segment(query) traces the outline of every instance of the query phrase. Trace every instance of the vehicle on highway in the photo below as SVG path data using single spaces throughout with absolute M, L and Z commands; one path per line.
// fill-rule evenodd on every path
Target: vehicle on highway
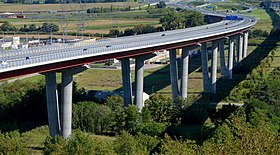
M 166 36 L 166 34 L 162 34 L 161 36 Z
M 111 47 L 111 45 L 106 45 L 106 48 Z
M 26 60 L 30 59 L 30 57 L 26 57 Z

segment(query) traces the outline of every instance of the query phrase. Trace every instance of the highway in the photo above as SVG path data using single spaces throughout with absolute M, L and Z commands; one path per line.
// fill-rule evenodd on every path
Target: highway
M 86 44 L 66 44 L 58 46 L 50 46 L 6 51 L 1 53 L 0 58 L 1 63 L 0 66 L 0 73 L 21 69 L 43 65 L 79 59 L 115 53 L 126 52 L 134 50 L 138 50 L 155 47 L 158 47 L 166 45 L 170 45 L 182 42 L 197 40 L 209 37 L 214 37 L 220 35 L 224 35 L 235 32 L 250 28 L 252 26 L 257 22 L 253 17 L 247 17 L 243 16 L 244 20 L 226 20 L 216 23 L 207 25 L 184 29 L 161 32 L 139 35 L 132 36 L 98 40 L 94 42 Z

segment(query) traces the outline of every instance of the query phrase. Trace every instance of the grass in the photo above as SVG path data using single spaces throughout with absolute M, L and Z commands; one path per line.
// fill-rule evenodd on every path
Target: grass
M 255 26 L 256 29 L 267 30 L 265 31 L 270 32 L 272 28 L 272 21 L 270 17 L 265 11 L 266 10 L 264 10 L 257 8 L 250 13 L 241 13 L 243 14 L 256 17 L 258 20 L 257 24 Z

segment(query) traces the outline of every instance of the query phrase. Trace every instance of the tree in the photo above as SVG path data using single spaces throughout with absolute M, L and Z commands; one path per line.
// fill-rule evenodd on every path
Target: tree
M 171 99 L 171 98 L 161 95 L 157 95 L 157 94 L 151 97 L 149 98 L 151 99 L 146 100 L 145 105 L 149 110 L 151 113 L 153 120 L 160 123 L 161 122 L 166 122 L 170 121 L 172 117 L 173 103 Z
M 166 31 L 167 30 L 174 30 L 179 28 L 183 28 L 183 23 L 184 19 L 182 15 L 182 14 L 176 12 L 172 10 L 170 11 L 168 11 L 168 13 L 160 18 L 160 22 Z
M 122 35 L 126 36 L 135 35 L 136 33 L 135 29 L 127 28 L 124 30 L 124 34 Z
M 119 36 L 123 33 L 117 29 L 111 29 L 113 30 L 109 30 L 109 35 L 115 37 Z
M 185 28 L 199 26 L 204 24 L 204 17 L 200 12 L 185 10 L 183 11 L 184 15 L 183 16 L 185 20 L 184 21 L 184 26 Z
M 11 25 L 8 21 L 4 21 L 0 27 L 0 30 L 3 31 L 16 31 L 17 29 L 15 26 Z
M 114 115 L 112 111 L 108 106 L 102 105 L 97 105 L 93 111 L 92 111 L 94 119 L 94 129 L 95 133 L 101 133 L 109 131 L 109 130 L 114 123 L 113 121 L 114 119 Z
M 48 33 L 56 32 L 59 31 L 59 26 L 52 23 L 43 23 L 42 28 L 41 26 L 40 31 Z
M 31 24 L 29 27 L 29 31 L 34 32 L 32 31 L 37 31 L 37 28 L 35 24 Z
M 114 142 L 114 149 L 117 154 L 122 155 L 129 155 L 127 154 L 135 155 L 139 155 L 148 154 L 147 150 L 146 150 L 145 146 L 144 146 L 137 141 L 133 136 L 126 132 L 122 132 L 117 138 Z
M 165 8 L 166 6 L 165 2 L 164 1 L 160 1 L 160 2 L 156 4 L 156 8 Z
M 139 110 L 136 105 L 131 105 L 125 109 L 125 115 L 126 113 L 125 120 L 125 126 L 124 126 L 126 131 L 128 131 L 130 133 L 135 134 L 139 128 L 139 127 L 141 123 L 141 116 L 139 112 Z

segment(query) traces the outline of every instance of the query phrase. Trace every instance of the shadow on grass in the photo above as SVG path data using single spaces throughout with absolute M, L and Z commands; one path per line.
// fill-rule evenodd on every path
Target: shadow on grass
M 159 91 L 170 85 L 171 85 L 170 80 L 170 65 L 167 65 L 162 68 L 156 71 L 145 77 L 144 78 L 144 92 L 151 94 Z M 200 55 L 195 55 L 189 59 L 189 74 L 200 68 L 201 64 L 201 59 Z M 181 76 L 182 64 L 181 60 L 178 60 L 178 66 L 179 76 L 180 74 Z M 167 92 L 170 94 L 171 94 L 171 92 Z M 179 77 L 180 80 L 180 76 Z M 133 84 L 134 86 L 134 83 Z

